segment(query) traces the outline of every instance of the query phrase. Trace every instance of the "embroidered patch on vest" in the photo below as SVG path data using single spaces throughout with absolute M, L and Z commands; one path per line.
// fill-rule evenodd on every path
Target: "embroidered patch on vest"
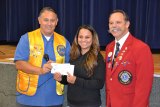
M 58 45 L 57 47 L 57 51 L 60 56 L 64 56 L 65 54 L 65 46 L 61 45 Z
M 132 80 L 132 75 L 129 71 L 125 70 L 123 70 L 119 73 L 118 77 L 118 81 L 119 80 L 121 84 L 126 85 L 130 84 Z
M 30 56 L 32 56 L 36 58 L 37 57 L 42 54 L 43 48 L 42 49 L 41 45 L 34 45 L 33 48 L 30 49 Z M 32 47 L 32 46 L 31 45 L 31 47 Z

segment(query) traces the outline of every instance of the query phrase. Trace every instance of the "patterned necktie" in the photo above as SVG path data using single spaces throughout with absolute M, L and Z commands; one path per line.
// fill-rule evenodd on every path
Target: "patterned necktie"
M 112 67 L 113 68 L 116 58 L 118 55 L 120 49 L 119 48 L 120 45 L 118 41 L 116 44 L 116 48 L 113 60 Z
M 116 44 L 116 49 L 115 53 L 114 58 L 116 58 L 119 52 L 119 47 L 120 45 L 118 41 Z

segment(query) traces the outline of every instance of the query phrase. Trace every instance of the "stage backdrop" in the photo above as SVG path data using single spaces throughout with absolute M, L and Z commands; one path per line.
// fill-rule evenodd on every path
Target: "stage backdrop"
M 72 43 L 75 34 L 78 27 L 83 24 L 90 24 L 95 28 L 99 35 L 100 45 L 104 46 L 110 42 L 113 38 L 108 32 L 108 19 L 110 12 L 114 9 L 122 9 L 127 12 L 130 18 L 131 22 L 130 30 L 133 35 L 138 38 L 145 42 L 153 49 L 160 49 L 160 19 L 160 0 L 0 0 L 0 8 L 1 12 L 0 17 L 0 41 L 13 42 L 18 42 L 21 35 L 27 32 L 39 27 L 37 19 L 40 9 L 45 6 L 49 6 L 54 7 L 57 11 L 59 19 L 59 23 L 56 31 L 62 34 Z

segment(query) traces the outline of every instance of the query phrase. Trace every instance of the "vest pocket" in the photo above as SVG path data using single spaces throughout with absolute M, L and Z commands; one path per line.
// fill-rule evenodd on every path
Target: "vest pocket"
M 18 90 L 23 92 L 27 92 L 29 87 L 30 82 L 30 78 L 29 75 L 24 74 L 26 73 L 20 72 L 17 74 L 17 88 Z
M 36 92 L 38 84 L 38 80 L 39 76 L 37 75 L 28 74 L 21 71 L 18 71 L 17 78 L 17 86 L 16 87 L 18 92 L 29 96 L 33 96 Z

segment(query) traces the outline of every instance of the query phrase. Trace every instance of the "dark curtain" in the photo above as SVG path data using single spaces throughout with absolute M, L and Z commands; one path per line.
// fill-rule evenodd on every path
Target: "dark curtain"
M 21 35 L 27 32 L 35 29 L 39 27 L 37 18 L 40 10 L 45 6 L 49 6 L 55 8 L 58 14 L 59 19 L 59 23 L 56 29 L 58 33 L 62 34 L 72 43 L 75 34 L 78 27 L 83 24 L 89 24 L 93 26 L 96 30 L 99 36 L 100 44 L 102 46 L 106 46 L 113 38 L 108 32 L 108 19 L 110 12 L 114 9 L 122 9 L 129 15 L 131 23 L 130 32 L 136 37 L 145 42 L 153 49 L 160 49 L 160 12 L 160 0 L 0 0 L 0 8 L 1 12 L 0 17 L 0 41 L 13 42 L 18 42 Z

